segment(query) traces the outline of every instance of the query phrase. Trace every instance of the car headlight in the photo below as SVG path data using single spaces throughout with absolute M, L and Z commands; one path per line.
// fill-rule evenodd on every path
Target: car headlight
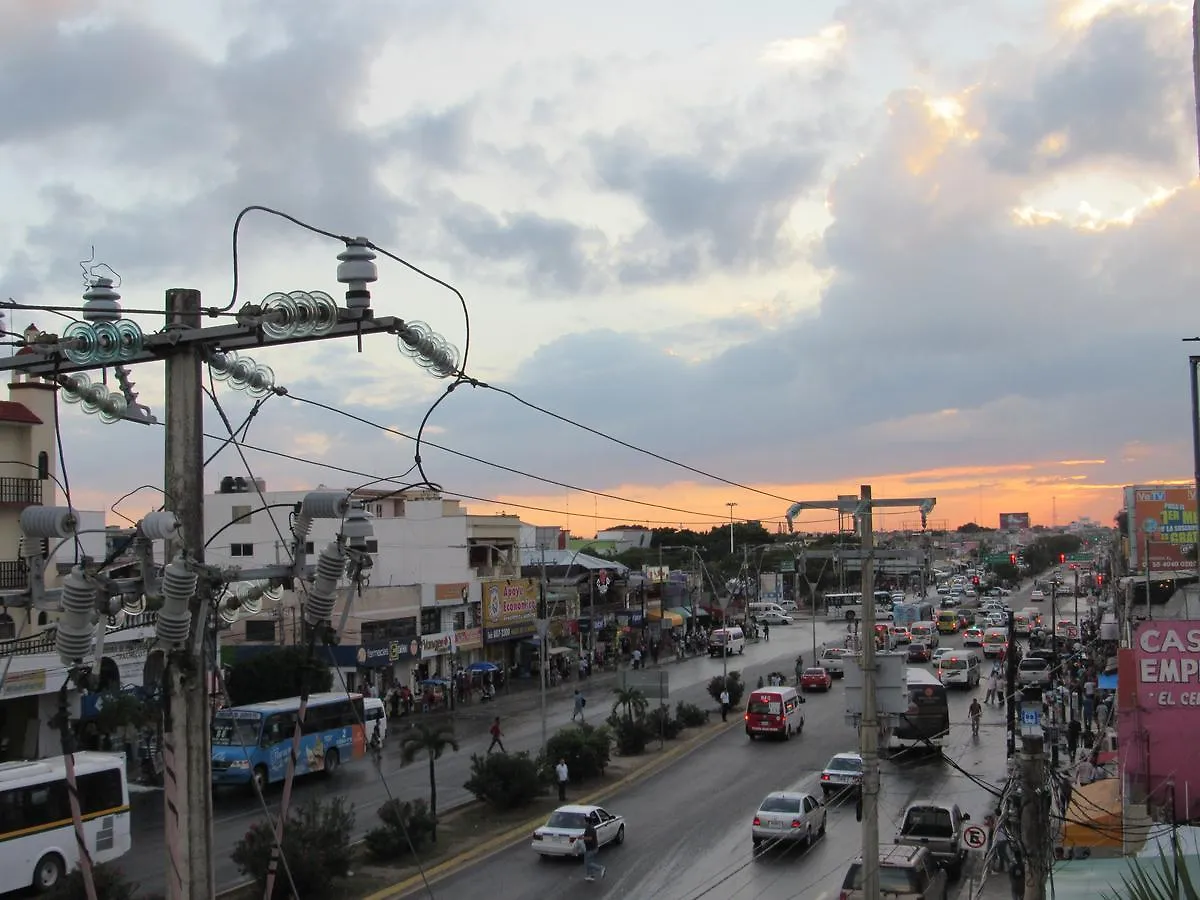
M 250 761 L 244 758 L 232 760 L 228 767 L 235 769 L 250 769 Z

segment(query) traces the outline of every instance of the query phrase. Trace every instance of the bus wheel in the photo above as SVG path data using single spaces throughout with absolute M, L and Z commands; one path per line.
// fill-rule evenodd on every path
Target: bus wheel
M 337 770 L 339 763 L 339 756 L 337 750 L 332 750 L 327 752 L 324 758 L 324 774 L 331 777 Z
M 265 793 L 269 783 L 269 779 L 268 772 L 265 766 L 256 766 L 253 772 L 253 781 L 251 787 L 252 791 L 257 794 Z
M 63 860 L 58 854 L 50 853 L 40 859 L 35 869 L 33 883 L 34 890 L 39 893 L 49 891 L 61 883 L 65 874 L 65 868 Z

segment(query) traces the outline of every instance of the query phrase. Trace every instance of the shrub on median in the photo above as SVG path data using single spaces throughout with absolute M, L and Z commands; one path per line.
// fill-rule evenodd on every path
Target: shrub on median
M 708 723 L 710 715 L 710 711 L 693 704 L 680 701 L 676 708 L 676 718 L 684 728 L 700 727 Z
M 679 736 L 684 726 L 679 720 L 672 717 L 669 707 L 661 706 L 652 709 L 646 719 L 648 725 L 655 737 L 660 737 L 667 740 L 672 740 Z
M 584 724 L 577 727 L 569 726 L 559 731 L 548 740 L 544 763 L 546 776 L 553 781 L 553 768 L 561 758 L 566 761 L 571 781 L 577 781 L 602 776 L 610 761 L 613 737 L 608 725 L 595 726 Z
M 723 688 L 729 691 L 731 709 L 739 707 L 745 692 L 745 686 L 742 680 L 740 671 L 731 669 L 725 677 L 718 675 L 712 678 L 707 687 L 707 691 L 714 701 L 720 703 L 720 696 Z
M 400 860 L 419 851 L 433 835 L 436 821 L 424 799 L 406 801 L 394 798 L 381 805 L 376 813 L 384 824 L 367 832 L 364 838 L 367 851 L 372 860 L 385 863 Z
M 657 738 L 658 734 L 657 730 L 653 728 L 646 718 L 640 716 L 636 718 L 616 715 L 615 711 L 609 718 L 608 722 L 613 732 L 617 752 L 622 756 L 632 756 L 642 754 L 651 740 Z
M 291 812 L 285 826 L 282 846 L 287 863 L 278 867 L 273 898 L 292 897 L 292 881 L 298 893 L 305 898 L 335 897 L 339 892 L 334 881 L 349 874 L 352 855 L 351 838 L 355 815 L 344 797 L 334 797 L 326 801 L 315 799 Z M 240 873 L 253 879 L 260 893 L 265 890 L 268 870 L 275 841 L 273 828 L 266 821 L 253 824 L 242 839 L 237 843 L 231 856 Z
M 471 760 L 471 776 L 463 786 L 478 799 L 487 803 L 497 810 L 508 810 L 528 805 L 545 792 L 546 784 L 537 761 L 526 752 L 512 754 L 508 753 L 473 754 Z

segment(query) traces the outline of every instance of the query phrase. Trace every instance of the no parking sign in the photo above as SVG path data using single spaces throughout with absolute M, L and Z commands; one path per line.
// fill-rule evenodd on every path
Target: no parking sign
M 964 831 L 963 836 L 963 842 L 969 849 L 976 850 L 981 850 L 985 848 L 987 843 L 987 833 L 984 828 L 976 825 L 972 825 L 967 827 Z

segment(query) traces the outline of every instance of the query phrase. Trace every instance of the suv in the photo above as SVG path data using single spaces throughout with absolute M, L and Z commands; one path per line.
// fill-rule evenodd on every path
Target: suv
M 1049 686 L 1052 681 L 1052 674 L 1053 668 L 1049 660 L 1040 656 L 1034 656 L 1030 655 L 1023 658 L 1019 663 L 1017 675 L 1019 683 L 1023 686 Z
M 962 833 L 970 817 L 961 811 L 957 804 L 946 804 L 931 800 L 917 800 L 907 808 L 895 840 L 896 844 L 926 848 L 934 860 L 956 878 L 961 872 L 966 856 L 966 849 L 962 843 Z
M 929 851 L 924 848 L 898 845 L 890 846 L 881 846 L 878 866 L 880 890 L 891 900 L 945 900 L 947 887 L 947 875 L 935 865 Z M 846 873 L 841 890 L 838 896 L 839 900 L 863 900 L 863 861 L 860 855 L 852 863 Z

